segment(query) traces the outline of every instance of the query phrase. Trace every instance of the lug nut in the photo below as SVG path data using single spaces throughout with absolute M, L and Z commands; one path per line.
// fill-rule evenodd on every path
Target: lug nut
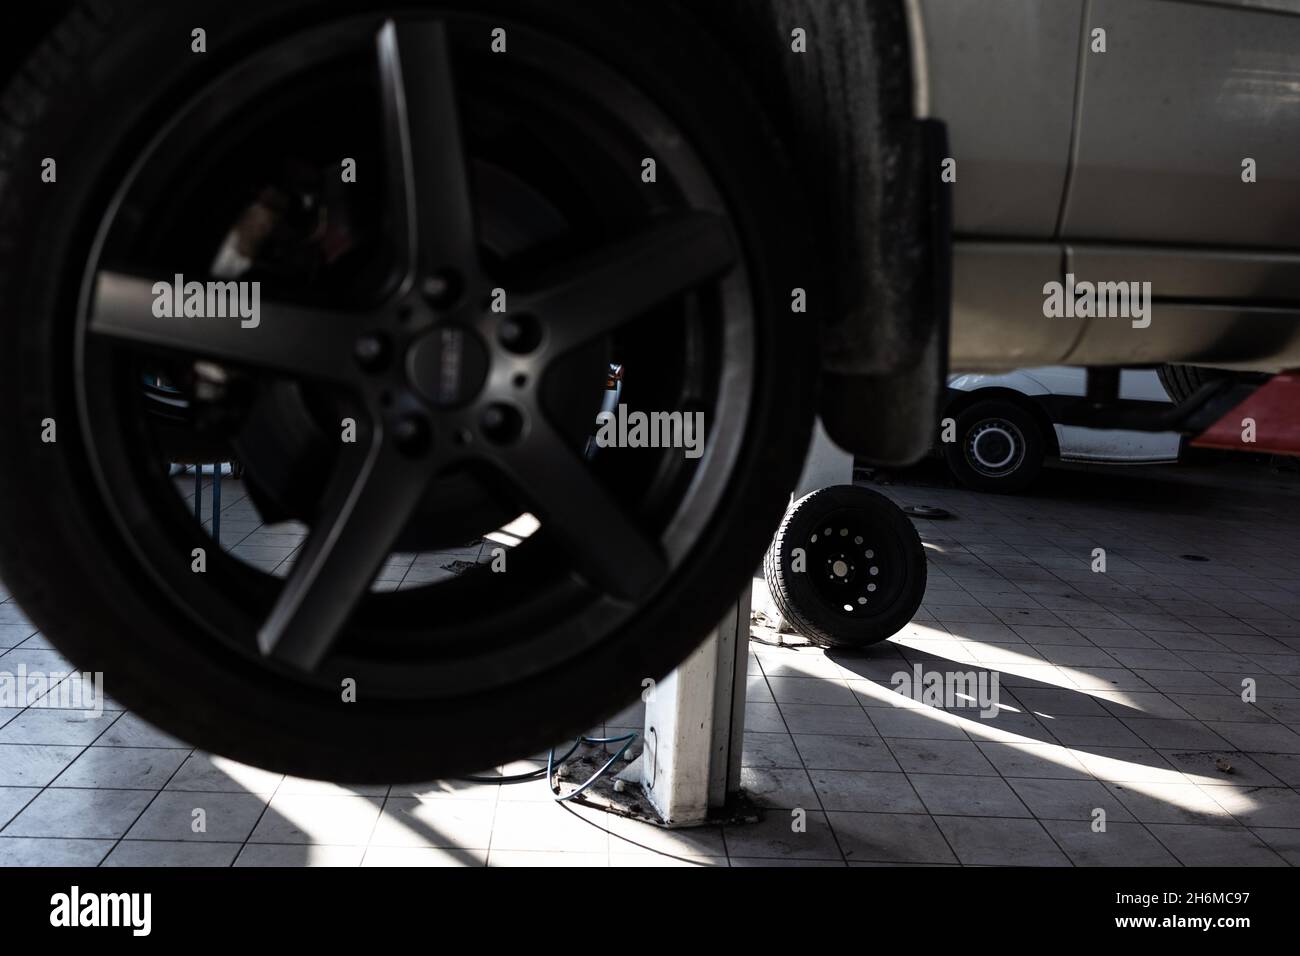
M 498 328 L 498 339 L 502 346 L 512 353 L 525 354 L 536 349 L 541 342 L 542 334 L 540 323 L 534 317 L 526 315 L 504 317 Z
M 397 446 L 410 455 L 422 453 L 429 445 L 429 430 L 425 421 L 418 416 L 410 415 L 404 415 L 392 423 L 392 437 Z
M 421 291 L 426 301 L 436 309 L 445 310 L 451 307 L 459 300 L 461 288 L 459 277 L 454 272 L 443 272 L 425 278 L 421 285 Z
M 515 407 L 497 402 L 485 409 L 480 420 L 482 432 L 489 440 L 497 444 L 507 444 L 519 436 L 523 429 L 523 416 Z
M 388 345 L 386 339 L 378 333 L 370 333 L 358 339 L 354 347 L 354 355 L 359 363 L 364 369 L 373 371 L 382 367 L 388 355 Z

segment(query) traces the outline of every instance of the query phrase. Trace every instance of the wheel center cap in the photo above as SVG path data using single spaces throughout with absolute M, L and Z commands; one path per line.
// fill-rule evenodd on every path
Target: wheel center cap
M 995 468 L 1004 466 L 1011 460 L 1015 451 L 1015 446 L 1009 434 L 1000 429 L 993 428 L 981 433 L 976 440 L 975 453 L 980 462 L 987 467 Z
M 847 575 L 849 568 L 847 563 L 842 560 L 837 560 L 833 562 L 832 569 L 833 573 L 838 577 L 843 577 Z
M 413 387 L 436 407 L 451 407 L 468 403 L 480 393 L 486 380 L 490 358 L 487 348 L 475 332 L 458 325 L 446 324 L 433 329 L 410 346 L 406 360 L 407 374 Z

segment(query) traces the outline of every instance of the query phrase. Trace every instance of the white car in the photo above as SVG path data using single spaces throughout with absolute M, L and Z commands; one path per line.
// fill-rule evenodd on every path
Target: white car
M 1049 366 L 1016 370 L 1005 374 L 967 374 L 950 377 L 940 443 L 951 470 L 962 484 L 980 491 L 1015 492 L 1029 487 L 1048 456 L 1066 460 L 1131 464 L 1146 464 L 1178 461 L 1181 437 L 1175 432 L 1145 432 L 1060 425 L 1056 420 L 1060 410 L 1074 401 L 1086 402 L 1086 369 Z M 1118 408 L 1134 402 L 1172 404 L 1155 370 L 1125 369 L 1121 371 Z

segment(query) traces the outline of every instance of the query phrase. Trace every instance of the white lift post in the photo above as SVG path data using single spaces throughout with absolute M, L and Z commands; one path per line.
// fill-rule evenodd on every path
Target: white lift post
M 704 823 L 712 811 L 720 811 L 740 787 L 748 661 L 751 600 L 765 608 L 772 604 L 764 586 L 758 594 L 744 593 L 702 645 L 675 670 L 657 684 L 647 701 L 641 769 L 643 789 L 663 821 L 672 827 Z M 852 482 L 853 457 L 833 445 L 819 423 L 794 500 L 820 488 Z

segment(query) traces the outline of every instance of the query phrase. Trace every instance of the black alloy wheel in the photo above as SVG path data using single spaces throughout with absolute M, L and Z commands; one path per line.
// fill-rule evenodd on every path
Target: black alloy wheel
M 33 156 L 57 146 L 80 157 L 72 187 L 55 193 L 0 189 L 0 232 L 46 238 L 0 257 L 7 323 L 23 344 L 5 361 L 4 389 L 18 416 L 1 434 L 0 451 L 25 463 L 0 475 L 0 533 L 41 543 L 3 556 L 3 578 L 50 639 L 80 667 L 101 669 L 113 697 L 195 745 L 280 771 L 359 782 L 442 777 L 535 752 L 598 721 L 684 657 L 745 584 L 796 477 L 810 431 L 812 394 L 786 383 L 813 381 L 815 336 L 789 312 L 790 288 L 815 284 L 790 176 L 745 85 L 676 5 L 650 16 L 630 4 L 574 4 L 559 12 L 528 0 L 340 15 L 303 27 L 304 4 L 285 0 L 213 35 L 208 57 L 155 55 L 147 78 L 132 55 L 157 48 L 195 12 L 160 6 L 146 23 L 111 22 L 20 146 Z M 242 464 L 244 491 L 269 530 L 306 527 L 305 540 L 276 571 L 210 538 L 167 475 L 180 450 Z M 611 362 L 625 367 L 622 400 L 631 410 L 702 413 L 708 433 L 700 458 L 671 447 L 605 448 L 584 459 Z M 375 580 L 395 553 L 435 554 L 493 535 L 524 515 L 540 527 L 461 574 L 392 591 Z M 158 315 L 156 306 L 175 277 L 206 284 L 259 283 L 257 318 Z M 175 389 L 185 414 L 161 416 L 145 381 Z M 58 418 L 58 443 L 39 443 L 39 420 Z M 103 112 L 136 96 L 133 122 Z M 52 585 L 56 571 L 80 598 L 62 601 Z M 493 30 L 509 36 L 508 54 L 492 52 Z M 355 160 L 355 182 L 340 177 L 343 158 Z M 642 179 L 644 157 L 655 158 L 655 181 Z M 96 65 L 107 79 L 85 86 Z

